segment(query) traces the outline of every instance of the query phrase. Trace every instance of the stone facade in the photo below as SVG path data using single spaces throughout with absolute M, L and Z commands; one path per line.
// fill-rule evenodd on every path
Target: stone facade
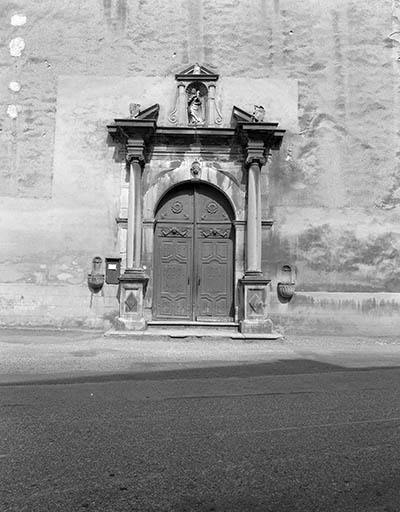
M 125 0 L 28 2 L 21 0 L 3 6 L 0 82 L 2 116 L 0 136 L 1 251 L 0 256 L 0 325 L 22 325 L 108 328 L 118 313 L 117 285 L 105 284 L 100 293 L 92 295 L 86 283 L 93 256 L 126 258 L 125 226 L 128 202 L 125 156 L 109 137 L 107 127 L 114 119 L 129 117 L 129 103 L 138 102 L 145 108 L 157 102 L 160 106 L 158 125 L 167 127 L 176 96 L 175 74 L 196 61 L 219 73 L 218 92 L 223 126 L 231 126 L 233 105 L 251 113 L 256 103 L 264 105 L 267 121 L 276 122 L 287 131 L 280 151 L 275 151 L 261 173 L 262 269 L 268 280 L 268 315 L 279 329 L 289 332 L 326 332 L 396 334 L 400 325 L 400 232 L 398 163 L 399 143 L 399 2 L 317 1 L 261 0 L 253 2 Z M 147 161 L 143 174 L 144 265 L 151 269 L 151 220 L 159 195 L 176 180 L 187 179 L 196 150 L 188 154 L 167 153 Z M 242 160 L 201 158 L 202 176 L 219 186 L 230 176 L 239 183 L 232 196 L 245 220 L 245 186 Z M 296 293 L 291 301 L 278 299 L 277 284 L 286 281 L 296 281 Z M 149 294 L 143 301 L 147 316 L 151 307 Z M 243 276 L 241 266 L 236 266 L 236 282 Z

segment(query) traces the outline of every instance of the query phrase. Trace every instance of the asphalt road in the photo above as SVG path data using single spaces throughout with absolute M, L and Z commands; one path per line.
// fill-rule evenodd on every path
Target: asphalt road
M 292 360 L 281 362 L 135 374 L 94 378 L 87 382 L 69 381 L 50 384 L 12 385 L 0 387 L 1 439 L 0 443 L 1 511 L 163 511 L 263 511 L 321 511 L 361 512 L 400 511 L 400 368 L 350 369 L 314 361 Z

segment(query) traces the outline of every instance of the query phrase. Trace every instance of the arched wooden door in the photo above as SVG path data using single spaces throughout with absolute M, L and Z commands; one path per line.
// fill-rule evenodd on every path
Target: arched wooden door
M 154 319 L 161 320 L 216 321 L 233 321 L 233 264 L 234 246 L 233 211 L 226 197 L 211 186 L 199 183 L 190 183 L 176 187 L 163 198 L 158 208 L 156 215 L 154 253 L 154 296 L 153 303 Z

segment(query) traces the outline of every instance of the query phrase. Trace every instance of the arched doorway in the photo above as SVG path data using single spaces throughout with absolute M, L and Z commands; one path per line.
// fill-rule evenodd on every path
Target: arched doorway
M 154 253 L 154 289 L 153 306 L 154 318 L 158 320 L 207 321 L 232 321 L 234 312 L 233 301 L 234 244 L 233 211 L 226 197 L 214 187 L 201 183 L 190 182 L 175 187 L 162 198 L 156 213 Z

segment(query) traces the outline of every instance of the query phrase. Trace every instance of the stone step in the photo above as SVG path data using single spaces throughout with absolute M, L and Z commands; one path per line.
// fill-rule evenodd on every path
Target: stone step
M 203 322 L 181 321 L 149 321 L 147 331 L 151 333 L 156 331 L 159 332 L 171 332 L 178 333 L 182 332 L 183 334 L 188 332 L 199 333 L 219 333 L 234 334 L 238 332 L 239 324 L 234 322 Z
M 190 325 L 187 323 L 183 324 L 169 324 L 163 323 L 159 325 L 152 322 L 145 331 L 122 331 L 111 329 L 104 336 L 119 336 L 133 339 L 160 340 L 171 341 L 180 339 L 185 341 L 204 339 L 204 340 L 229 341 L 252 341 L 275 340 L 282 338 L 282 335 L 278 333 L 263 333 L 261 334 L 239 333 L 237 324 L 230 324 L 223 326 L 220 324 L 215 326 L 213 325 Z

